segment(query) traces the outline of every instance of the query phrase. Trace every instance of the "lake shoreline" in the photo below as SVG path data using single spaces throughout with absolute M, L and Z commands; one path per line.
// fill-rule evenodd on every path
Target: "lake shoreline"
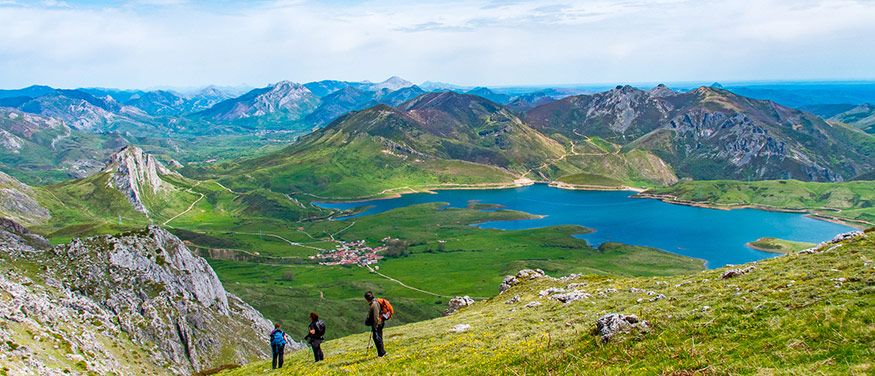
M 831 216 L 808 209 L 797 209 L 783 208 L 754 204 L 716 204 L 693 201 L 680 199 L 673 195 L 665 194 L 654 194 L 644 191 L 632 196 L 633 198 L 654 199 L 668 203 L 696 207 L 720 210 L 752 209 L 775 212 L 792 213 L 797 213 L 804 214 L 808 217 L 816 219 L 860 229 L 864 229 L 873 226 L 869 223 L 864 221 L 857 221 Z
M 395 199 L 407 194 L 415 194 L 420 193 L 435 194 L 439 191 L 466 190 L 512 189 L 541 184 L 549 186 L 557 189 L 591 191 L 628 191 L 640 193 L 647 191 L 640 187 L 622 186 L 580 185 L 564 183 L 557 181 L 536 181 L 529 179 L 520 179 L 510 183 L 498 183 L 452 184 L 433 186 L 392 188 L 392 190 L 399 190 L 403 188 L 407 188 L 407 191 L 388 194 L 377 194 L 347 199 L 339 198 L 330 198 L 314 201 L 321 203 L 352 203 L 379 200 Z
M 778 251 L 776 250 L 758 246 L 754 244 L 755 242 L 753 241 L 751 242 L 744 243 L 747 247 L 755 250 L 772 254 L 781 255 L 785 255 L 788 253 Z
M 481 186 L 476 190 L 463 190 L 458 187 L 442 187 L 433 195 L 405 195 L 397 201 L 383 199 L 366 202 L 349 202 L 325 206 L 339 210 L 349 210 L 356 207 L 374 206 L 371 210 L 367 210 L 361 215 L 374 215 L 399 208 L 421 204 L 443 202 L 455 208 L 470 207 L 473 201 L 501 205 L 506 209 L 529 213 L 523 217 L 489 223 L 475 222 L 472 226 L 502 230 L 536 229 L 559 225 L 574 225 L 596 231 L 574 231 L 574 238 L 584 239 L 591 245 L 614 242 L 657 248 L 669 253 L 707 260 L 705 267 L 709 269 L 727 264 L 738 264 L 770 257 L 776 255 L 744 245 L 753 239 L 765 237 L 811 242 L 829 239 L 837 233 L 853 230 L 847 226 L 818 220 L 808 220 L 801 211 L 772 210 L 731 211 L 728 207 L 717 207 L 724 210 L 696 210 L 690 206 L 698 206 L 713 209 L 707 205 L 673 205 L 673 201 L 655 200 L 633 200 L 633 198 L 658 198 L 628 190 L 612 189 L 592 189 L 579 192 L 569 189 L 561 189 L 552 184 L 534 181 L 530 186 L 511 190 L 488 190 Z M 704 220 L 708 223 L 708 229 L 699 229 Z M 654 220 L 655 216 L 663 217 L 667 220 Z
M 796 209 L 775 207 L 756 204 L 714 204 L 680 199 L 673 195 L 647 193 L 646 189 L 636 187 L 622 186 L 581 185 L 565 183 L 557 181 L 536 181 L 528 179 L 520 179 L 510 183 L 485 184 L 481 183 L 473 184 L 453 184 L 433 186 L 426 186 L 417 188 L 405 187 L 409 191 L 384 195 L 360 197 L 348 200 L 340 199 L 331 199 L 315 202 L 332 204 L 365 202 L 370 201 L 396 199 L 406 194 L 415 194 L 420 193 L 435 194 L 439 191 L 468 190 L 513 189 L 539 184 L 543 184 L 556 189 L 590 191 L 623 191 L 636 192 L 631 198 L 653 199 L 672 204 L 720 210 L 753 209 L 773 212 L 794 213 L 804 214 L 808 217 L 859 229 L 865 229 L 874 225 L 864 221 L 858 221 L 832 216 L 809 209 Z
M 456 184 L 416 187 L 417 188 L 406 187 L 394 188 L 393 190 L 398 190 L 405 188 L 408 190 L 403 192 L 387 194 L 383 193 L 347 199 L 337 198 L 327 198 L 323 200 L 319 200 L 314 202 L 332 204 L 351 203 L 364 202 L 378 200 L 386 200 L 399 198 L 407 194 L 415 194 L 419 193 L 434 194 L 438 193 L 435 191 L 468 190 L 475 190 L 508 189 L 519 188 L 542 183 L 529 180 L 525 182 L 497 183 Z

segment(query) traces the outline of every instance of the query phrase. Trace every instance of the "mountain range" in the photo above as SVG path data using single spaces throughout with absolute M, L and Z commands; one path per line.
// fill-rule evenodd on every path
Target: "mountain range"
M 56 89 L 45 86 L 0 91 L 0 169 L 28 183 L 42 184 L 83 177 L 100 171 L 111 154 L 126 144 L 137 144 L 170 165 L 236 158 L 260 154 L 259 150 L 277 150 L 294 139 L 344 119 L 346 114 L 357 111 L 386 112 L 387 106 L 399 116 L 435 138 L 428 142 L 383 136 L 379 143 L 391 142 L 432 157 L 483 164 L 538 180 L 563 180 L 585 183 L 590 174 L 616 182 L 648 181 L 666 184 L 678 178 L 707 179 L 725 178 L 757 180 L 787 178 L 815 181 L 844 181 L 871 172 L 873 164 L 872 139 L 851 128 L 872 131 L 872 106 L 821 106 L 809 109 L 828 119 L 766 101 L 744 97 L 718 87 L 702 87 L 688 91 L 674 91 L 662 84 L 646 91 L 625 85 L 600 93 L 574 95 L 567 89 L 537 89 L 519 94 L 482 88 L 429 91 L 396 76 L 381 82 L 320 81 L 303 84 L 283 81 L 235 96 L 233 91 L 212 87 L 186 94 L 163 90 L 149 91 L 102 89 Z M 515 136 L 532 139 L 532 128 L 544 142 L 533 146 Z M 350 129 L 351 117 L 339 128 Z M 663 164 L 672 171 L 658 171 Z M 366 113 L 353 118 L 362 121 Z
M 556 132 L 572 139 L 584 139 L 595 135 L 628 148 L 638 148 L 652 151 L 674 167 L 680 176 L 696 179 L 796 179 L 812 181 L 835 181 L 848 180 L 871 170 L 875 164 L 873 152 L 873 139 L 844 124 L 831 124 L 814 115 L 766 101 L 750 99 L 719 88 L 703 87 L 684 93 L 674 92 L 662 86 L 646 91 L 627 86 L 620 86 L 608 92 L 568 97 L 533 109 L 526 113 L 526 120 L 536 128 L 546 133 Z

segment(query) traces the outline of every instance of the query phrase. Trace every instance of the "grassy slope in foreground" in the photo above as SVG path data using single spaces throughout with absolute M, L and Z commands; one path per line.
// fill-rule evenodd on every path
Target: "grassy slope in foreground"
M 229 290 L 251 304 L 269 318 L 287 323 L 287 331 L 298 337 L 306 327 L 301 324 L 310 310 L 317 310 L 332 328 L 328 338 L 364 331 L 360 312 L 363 306 L 362 293 L 369 290 L 390 298 L 400 312 L 395 323 L 420 321 L 440 316 L 450 296 L 463 295 L 488 297 L 495 295 L 503 277 L 523 268 L 540 268 L 555 274 L 575 273 L 625 275 L 662 275 L 694 272 L 703 269 L 703 261 L 649 248 L 610 244 L 595 249 L 571 235 L 590 231 L 578 226 L 557 226 L 530 230 L 510 231 L 477 228 L 470 224 L 486 221 L 524 219 L 532 216 L 518 211 L 502 210 L 485 212 L 480 210 L 445 208 L 440 202 L 400 208 L 383 213 L 347 220 L 305 224 L 307 232 L 317 237 L 328 233 L 341 240 L 365 240 L 371 244 L 379 244 L 380 239 L 389 236 L 402 239 L 409 243 L 410 256 L 385 259 L 379 263 L 380 272 L 413 287 L 441 295 L 437 296 L 405 288 L 361 267 L 328 266 L 294 263 L 280 265 L 241 261 L 210 259 L 210 263 Z M 287 246 L 270 253 L 275 256 L 296 257 Z M 441 251 L 440 240 L 446 241 Z M 223 236 L 222 231 L 210 235 Z
M 292 354 L 281 374 L 389 374 L 393 373 L 424 374 L 675 374 L 712 373 L 865 374 L 873 372 L 875 329 L 875 267 L 875 233 L 865 238 L 846 242 L 837 248 L 817 254 L 794 254 L 754 263 L 752 272 L 730 279 L 720 279 L 725 269 L 711 270 L 692 275 L 669 277 L 580 277 L 568 280 L 541 279 L 518 285 L 498 297 L 476 304 L 452 316 L 403 326 L 389 326 L 385 331 L 389 356 L 378 360 L 372 352 L 365 355 L 366 334 L 355 335 L 323 344 L 327 361 L 314 366 L 307 350 Z M 637 315 L 651 324 L 651 332 L 620 335 L 605 345 L 592 333 L 597 318 L 611 312 Z M 538 295 L 548 287 L 564 288 L 571 283 L 583 284 L 577 288 L 593 295 L 566 305 Z M 258 362 L 226 373 L 230 375 L 250 375 L 270 372 L 268 362 Z M 629 289 L 638 288 L 666 295 L 664 299 L 650 302 L 651 296 Z M 469 324 L 472 329 L 459 335 L 449 330 L 457 324 Z M 505 304 L 513 295 L 520 295 L 519 303 Z M 541 301 L 540 307 L 524 308 L 531 301 Z
M 805 210 L 817 215 L 839 219 L 853 223 L 870 225 L 875 224 L 875 181 L 854 181 L 835 183 L 827 183 L 805 182 L 793 180 L 780 180 L 747 182 L 723 180 L 714 181 L 688 181 L 667 187 L 648 190 L 644 195 L 649 195 L 675 202 L 711 205 L 728 207 L 749 205 L 770 209 Z

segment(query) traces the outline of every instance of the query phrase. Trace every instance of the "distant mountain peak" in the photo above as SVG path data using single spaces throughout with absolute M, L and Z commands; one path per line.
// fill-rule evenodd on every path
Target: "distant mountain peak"
M 285 80 L 277 82 L 272 85 L 270 85 L 271 91 L 299 91 L 303 89 L 306 90 L 306 88 L 302 85 L 291 81 Z
M 413 83 L 402 78 L 397 76 L 393 76 L 380 83 L 373 84 L 371 89 L 377 91 L 383 89 L 388 89 L 392 91 L 407 87 L 413 86 Z
M 662 97 L 674 95 L 678 94 L 677 92 L 669 88 L 665 85 L 660 83 L 655 87 L 648 92 L 653 97 Z

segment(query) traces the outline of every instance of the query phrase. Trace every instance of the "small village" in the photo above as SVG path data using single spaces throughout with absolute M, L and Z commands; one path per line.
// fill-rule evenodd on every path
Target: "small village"
M 339 265 L 359 265 L 363 266 L 368 265 L 375 264 L 384 256 L 377 254 L 387 249 L 385 245 L 376 247 L 369 247 L 363 239 L 356 241 L 339 241 L 335 250 L 329 251 L 308 257 L 314 260 L 323 260 L 318 263 L 325 266 Z

